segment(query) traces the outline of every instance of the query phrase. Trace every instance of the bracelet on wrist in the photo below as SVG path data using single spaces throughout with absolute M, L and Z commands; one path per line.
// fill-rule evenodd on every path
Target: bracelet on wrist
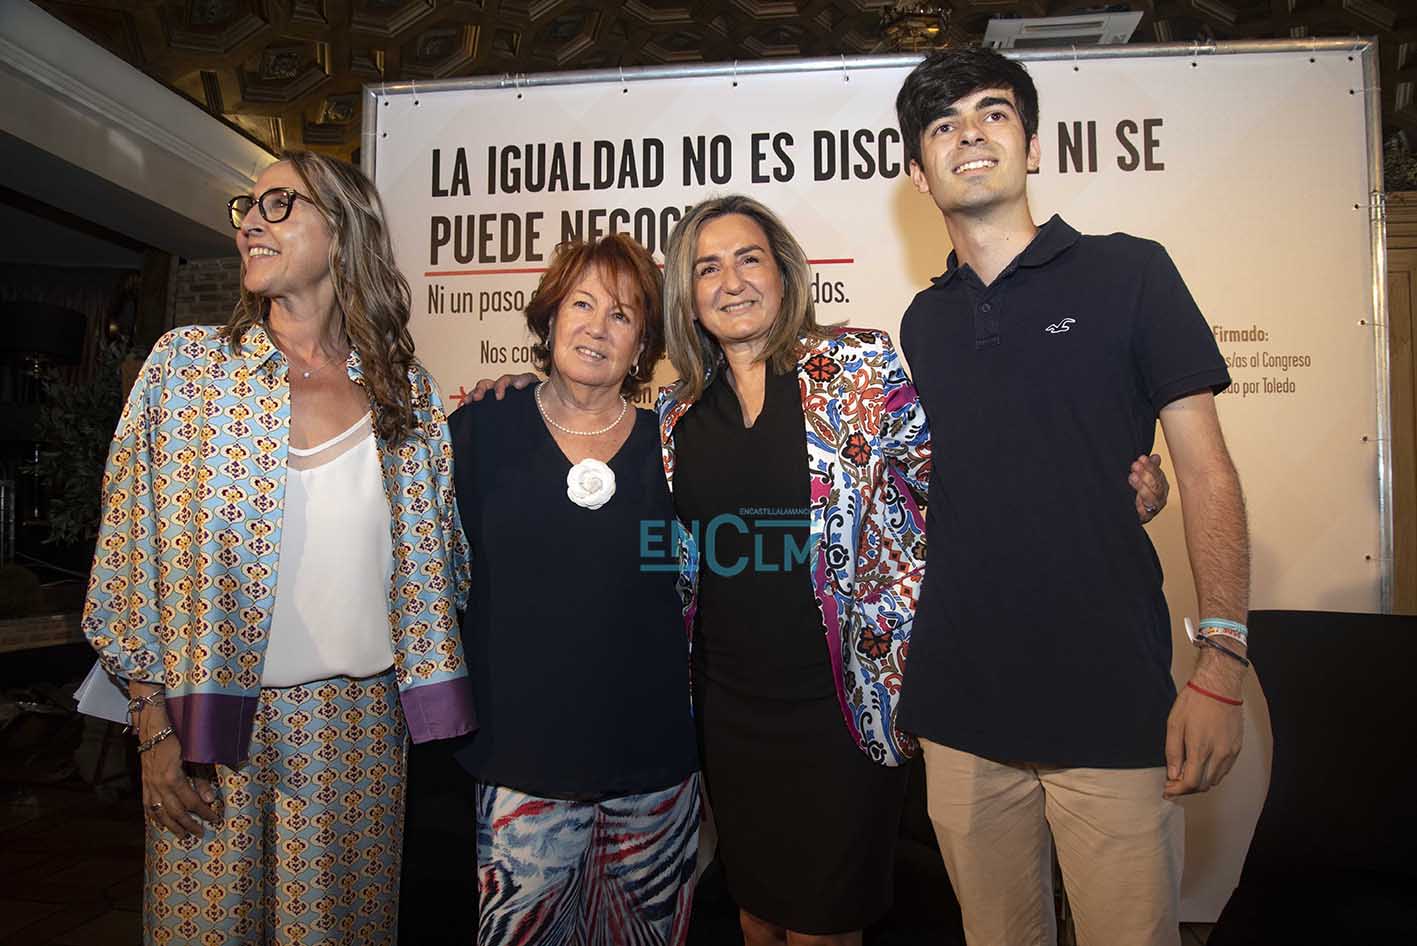
M 170 726 L 161 730 L 148 739 L 140 741 L 137 747 L 137 752 L 141 754 L 145 753 L 153 748 L 162 741 L 174 735 L 174 729 Z
M 1251 665 L 1251 661 L 1245 656 L 1221 644 L 1210 636 L 1198 636 L 1195 640 L 1195 647 L 1207 647 L 1217 651 L 1248 669 Z
M 1203 688 L 1188 680 L 1186 687 L 1214 700 L 1229 706 L 1238 707 L 1243 706 L 1243 699 L 1238 699 L 1230 698 Z
M 1216 633 L 1227 631 L 1232 632 L 1224 635 L 1233 637 L 1242 643 L 1247 643 L 1248 631 L 1246 624 L 1226 619 L 1210 617 L 1201 619 L 1198 626 L 1200 632 L 1204 632 L 1209 629 Z
M 130 715 L 140 711 L 145 708 L 160 703 L 165 703 L 165 692 L 159 689 L 145 696 L 129 698 L 128 707 L 128 711 Z
M 1248 642 L 1246 637 L 1230 629 L 1207 627 L 1198 632 L 1198 636 L 1208 638 L 1224 638 L 1235 641 L 1238 644 L 1247 648 Z

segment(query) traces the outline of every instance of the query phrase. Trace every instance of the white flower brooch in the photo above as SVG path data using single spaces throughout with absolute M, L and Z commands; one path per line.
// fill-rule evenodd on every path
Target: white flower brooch
M 611 468 L 603 462 L 590 457 L 575 464 L 567 474 L 567 495 L 570 500 L 581 507 L 593 510 L 599 509 L 613 497 L 616 487 L 615 477 Z

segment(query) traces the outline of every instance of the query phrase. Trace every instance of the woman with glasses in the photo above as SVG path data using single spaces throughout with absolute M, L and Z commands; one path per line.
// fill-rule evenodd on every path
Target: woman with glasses
M 111 448 L 104 481 L 102 522 L 82 625 L 108 672 L 127 684 L 140 755 L 147 826 L 144 919 L 145 943 L 394 943 L 396 934 L 407 742 L 462 735 L 476 728 L 454 611 L 466 593 L 466 554 L 453 500 L 448 426 L 430 378 L 415 358 L 408 331 L 410 289 L 396 269 L 378 195 L 359 170 L 330 158 L 288 153 L 228 206 L 243 266 L 240 300 L 226 326 L 176 329 L 158 341 L 128 399 Z

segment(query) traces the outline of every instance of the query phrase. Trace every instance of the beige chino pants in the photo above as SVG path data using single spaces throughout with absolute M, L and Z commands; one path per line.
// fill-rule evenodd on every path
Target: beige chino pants
M 1179 946 L 1178 902 L 1184 850 L 1183 810 L 1162 796 L 1165 769 L 1094 769 L 1002 764 L 922 739 L 930 817 L 962 912 L 968 946 L 1054 946 L 1057 938 L 1053 906 L 1052 851 L 1055 844 L 1080 946 Z

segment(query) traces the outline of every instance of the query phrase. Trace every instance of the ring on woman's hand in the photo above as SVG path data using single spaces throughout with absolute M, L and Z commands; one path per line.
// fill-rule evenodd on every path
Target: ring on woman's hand
M 1143 505 L 1146 512 L 1153 515 L 1159 510 L 1159 507 L 1144 503 Z
M 148 805 L 147 807 L 150 812 L 155 813 L 159 812 L 162 809 L 163 805 L 161 801 L 157 801 Z

